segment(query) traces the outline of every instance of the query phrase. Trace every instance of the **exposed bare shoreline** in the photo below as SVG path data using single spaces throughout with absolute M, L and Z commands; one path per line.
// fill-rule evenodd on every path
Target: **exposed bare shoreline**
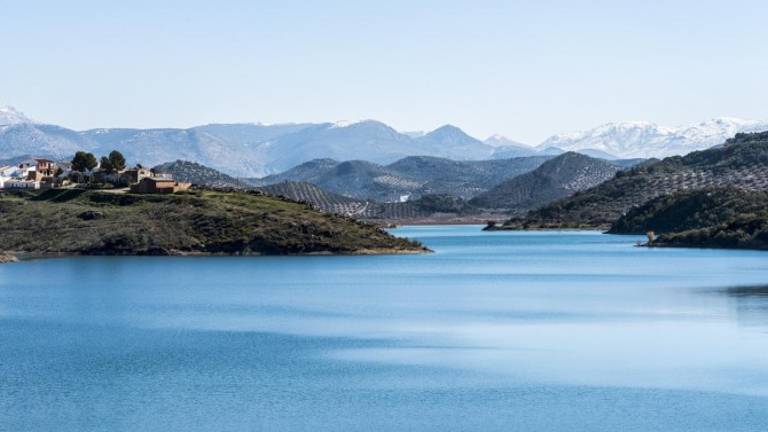
M 51 252 L 39 253 L 20 251 L 12 251 L 0 253 L 0 264 L 13 263 L 30 260 L 64 258 L 73 257 L 136 257 L 140 256 L 145 257 L 149 256 L 154 257 L 250 257 L 273 256 L 360 256 L 383 255 L 415 255 L 431 253 L 434 252 L 427 248 L 420 250 L 409 250 L 393 248 L 366 248 L 353 251 L 344 252 L 324 251 L 320 251 L 304 253 L 271 254 L 257 253 L 235 254 L 177 251 L 167 251 L 167 253 L 155 254 L 84 254 L 65 252 Z

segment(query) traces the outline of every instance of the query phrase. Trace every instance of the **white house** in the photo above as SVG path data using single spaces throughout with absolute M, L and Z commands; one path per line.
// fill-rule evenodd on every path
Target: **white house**
M 5 178 L 2 182 L 2 189 L 33 189 L 35 190 L 40 189 L 40 181 L 32 181 L 24 180 L 9 178 Z

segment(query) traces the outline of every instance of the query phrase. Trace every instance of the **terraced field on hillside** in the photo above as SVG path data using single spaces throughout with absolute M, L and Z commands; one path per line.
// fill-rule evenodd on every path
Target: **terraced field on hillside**
M 532 208 L 536 208 L 561 198 L 569 196 L 578 191 L 590 188 L 612 178 L 621 168 L 609 162 L 573 152 L 568 152 L 547 161 L 533 171 L 514 177 L 503 182 L 488 191 L 472 199 L 470 203 L 481 208 L 502 209 L 521 213 Z
M 309 204 L 313 207 L 324 212 L 340 214 L 350 216 L 358 216 L 365 213 L 370 205 L 368 202 L 346 197 L 341 195 L 325 191 L 309 183 L 303 182 L 284 182 L 257 188 L 266 194 L 284 197 L 292 200 Z
M 427 216 L 432 213 L 415 202 L 393 203 L 378 203 L 370 201 L 358 200 L 322 190 L 317 186 L 304 182 L 284 182 L 258 188 L 263 192 L 270 195 L 283 197 L 308 204 L 317 209 L 329 213 L 334 213 L 362 219 L 410 219 Z
M 760 191 L 768 189 L 768 165 L 755 163 L 740 168 L 721 172 L 711 169 L 696 169 L 684 170 L 674 173 L 665 173 L 651 174 L 643 178 L 641 183 L 636 184 L 644 186 L 631 188 L 616 201 L 616 205 L 623 208 L 629 208 L 639 202 L 645 202 L 656 197 L 678 191 L 732 186 L 740 189 Z

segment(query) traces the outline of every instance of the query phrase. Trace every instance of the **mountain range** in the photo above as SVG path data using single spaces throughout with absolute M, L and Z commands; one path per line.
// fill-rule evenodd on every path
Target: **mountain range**
M 179 159 L 200 163 L 236 177 L 260 177 L 280 172 L 314 159 L 362 160 L 385 165 L 408 156 L 431 156 L 463 161 L 472 160 L 505 159 L 529 156 L 551 156 L 573 151 L 605 159 L 683 154 L 716 145 L 738 132 L 768 130 L 768 122 L 721 118 L 686 127 L 668 128 L 645 122 L 610 123 L 587 131 L 552 136 L 537 146 L 530 146 L 496 135 L 484 140 L 474 138 L 455 126 L 446 125 L 427 133 L 402 133 L 383 123 L 373 120 L 350 123 L 295 123 L 268 125 L 254 123 L 206 125 L 183 129 L 173 128 L 138 129 L 128 128 L 105 128 L 77 131 L 60 126 L 33 121 L 17 110 L 7 107 L 0 109 L 0 160 L 23 155 L 34 155 L 68 160 L 78 150 L 90 151 L 100 156 L 116 149 L 122 152 L 131 163 L 140 163 L 149 166 Z
M 663 157 L 677 155 L 684 155 L 693 151 L 706 149 L 724 142 L 738 133 L 768 131 L 768 121 L 757 121 L 723 117 L 688 126 L 678 127 L 666 127 L 647 122 L 630 122 L 610 123 L 589 130 L 552 136 L 543 142 L 538 148 L 557 148 L 567 151 L 577 151 L 599 157 L 599 153 L 587 153 L 589 151 L 618 156 L 622 158 L 649 157 Z
M 572 152 L 568 152 L 552 158 L 539 156 L 476 162 L 462 162 L 430 157 L 407 157 L 386 166 L 360 161 L 337 162 L 331 159 L 319 159 L 304 163 L 284 173 L 260 179 L 236 179 L 200 164 L 184 161 L 177 161 L 156 166 L 153 170 L 173 174 L 175 178 L 201 186 L 230 189 L 256 189 L 265 193 L 307 203 L 320 210 L 364 219 L 411 220 L 441 220 L 461 218 L 468 220 L 485 220 L 509 213 L 517 213 L 546 204 L 607 180 L 621 170 L 646 161 L 637 160 L 607 161 Z M 470 196 L 457 196 L 454 191 L 465 191 Z M 479 196 L 468 201 L 473 194 Z

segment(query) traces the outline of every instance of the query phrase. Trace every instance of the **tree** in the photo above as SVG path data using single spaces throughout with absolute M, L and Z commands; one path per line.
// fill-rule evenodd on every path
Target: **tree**
M 101 170 L 109 172 L 113 172 L 113 167 L 111 162 L 109 158 L 106 156 L 102 156 L 101 160 L 100 161 L 100 166 Z
M 112 171 L 118 172 L 123 171 L 126 167 L 126 160 L 124 156 L 118 150 L 113 150 L 108 157 L 111 167 Z
M 90 171 L 98 165 L 98 162 L 95 156 L 91 153 L 86 152 L 82 151 L 78 151 L 75 155 L 71 162 L 73 171 L 83 172 Z

